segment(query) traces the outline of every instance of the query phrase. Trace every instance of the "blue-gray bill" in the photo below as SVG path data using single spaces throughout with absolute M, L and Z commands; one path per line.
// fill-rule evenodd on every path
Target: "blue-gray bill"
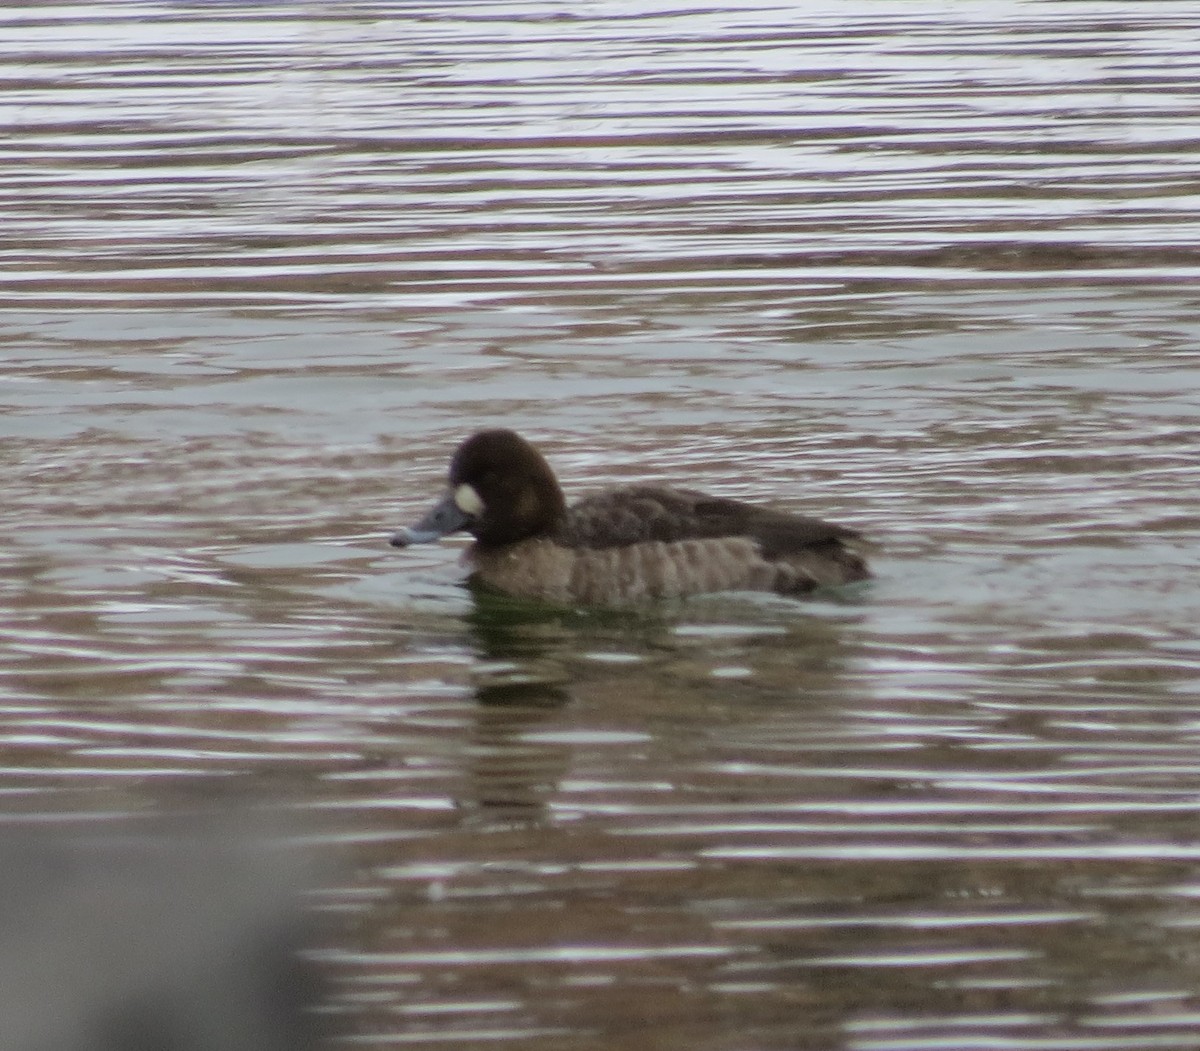
M 414 525 L 400 528 L 391 536 L 389 543 L 396 547 L 406 547 L 412 544 L 433 542 L 449 534 L 464 528 L 470 523 L 471 517 L 456 504 L 454 491 L 449 491 Z

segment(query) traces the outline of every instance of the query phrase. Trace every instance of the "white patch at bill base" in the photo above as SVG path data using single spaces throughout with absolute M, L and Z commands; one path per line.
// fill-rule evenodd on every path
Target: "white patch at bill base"
M 473 517 L 477 517 L 484 511 L 484 504 L 477 491 L 469 484 L 464 483 L 458 486 L 454 491 L 453 499 L 456 506 L 464 513 Z

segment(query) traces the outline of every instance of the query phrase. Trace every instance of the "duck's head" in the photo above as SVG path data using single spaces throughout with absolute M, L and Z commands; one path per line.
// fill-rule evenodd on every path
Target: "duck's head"
M 457 531 L 470 532 L 482 546 L 493 547 L 508 545 L 533 536 L 551 534 L 565 514 L 565 501 L 552 469 L 539 452 L 512 430 L 497 429 L 478 432 L 463 442 L 456 451 L 450 464 L 448 489 L 440 501 L 415 525 L 398 530 L 389 540 L 393 546 L 404 547 L 414 543 L 430 542 Z

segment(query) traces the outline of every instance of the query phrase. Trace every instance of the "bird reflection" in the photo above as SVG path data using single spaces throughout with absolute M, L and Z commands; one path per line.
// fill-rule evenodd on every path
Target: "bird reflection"
M 564 656 L 570 634 L 564 622 L 572 612 L 513 600 L 477 588 L 474 607 L 466 619 L 478 658 L 474 673 L 474 692 L 479 706 L 473 734 L 470 778 L 472 802 L 483 819 L 535 824 L 542 820 L 545 801 L 569 768 L 570 750 L 562 745 L 536 740 L 535 731 L 571 700 L 570 675 Z

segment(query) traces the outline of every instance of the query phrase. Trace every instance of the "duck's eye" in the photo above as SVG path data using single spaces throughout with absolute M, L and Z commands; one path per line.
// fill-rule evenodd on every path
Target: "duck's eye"
M 475 488 L 469 484 L 464 483 L 455 488 L 453 498 L 456 506 L 465 514 L 472 517 L 477 517 L 481 515 L 484 509 L 484 503 Z

